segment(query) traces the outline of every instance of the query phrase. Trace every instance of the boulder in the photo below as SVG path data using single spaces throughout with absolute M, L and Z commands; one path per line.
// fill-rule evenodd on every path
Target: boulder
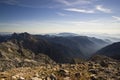
M 68 70 L 60 69 L 58 72 L 59 75 L 64 77 L 69 76 L 69 71 Z
M 78 78 L 82 77 L 80 76 L 82 75 L 78 72 L 79 73 L 75 73 L 75 77 Z
M 20 76 L 18 80 L 25 80 L 25 78 L 21 76 Z
M 98 70 L 94 69 L 90 69 L 89 72 L 93 74 L 97 74 Z
M 56 76 L 53 74 L 51 74 L 50 77 L 51 80 L 57 80 Z
M 42 80 L 42 79 L 37 77 L 33 77 L 33 78 L 30 79 L 32 80 Z

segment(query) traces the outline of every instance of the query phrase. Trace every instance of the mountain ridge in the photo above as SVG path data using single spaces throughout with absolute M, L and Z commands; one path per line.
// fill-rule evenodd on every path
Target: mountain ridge
M 99 49 L 104 46 L 107 45 L 107 42 L 103 41 L 103 40 L 91 37 L 83 36 L 69 36 L 65 37 L 59 36 L 61 37 L 57 36 L 53 37 L 44 35 L 32 35 L 28 33 L 24 32 L 26 33 L 18 33 L 20 34 L 15 33 L 10 36 L 8 37 L 10 38 L 6 38 L 6 41 L 9 41 L 17 45 L 21 48 L 26 49 L 31 51 L 37 55 L 40 53 L 42 53 L 48 56 L 55 61 L 59 63 L 74 63 L 74 59 L 77 58 L 83 59 L 86 58 Z M 99 46 L 100 45 L 102 46 Z M 21 53 L 21 50 L 20 51 Z
M 116 43 L 111 44 L 103 48 L 96 52 L 96 54 L 101 55 L 107 56 L 110 57 L 114 59 L 120 60 L 120 42 L 116 42 Z

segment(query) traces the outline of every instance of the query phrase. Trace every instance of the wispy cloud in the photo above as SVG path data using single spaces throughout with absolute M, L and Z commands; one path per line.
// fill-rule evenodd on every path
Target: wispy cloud
M 68 0 L 55 0 L 55 1 L 65 5 L 67 6 L 71 6 L 81 4 L 90 4 L 92 0 L 72 0 L 74 1 Z
M 94 13 L 94 10 L 88 10 L 75 8 L 67 8 L 69 9 L 65 9 L 63 10 L 69 11 L 82 13 Z
M 120 21 L 120 17 L 116 16 L 112 16 L 112 18 L 117 19 L 115 20 Z
M 66 8 L 70 7 L 68 8 L 72 7 L 76 7 L 77 5 L 77 7 L 84 6 L 82 7 L 87 6 L 89 5 L 87 4 L 90 4 L 95 1 L 97 0 L 29 0 L 31 1 L 23 0 L 0 0 L 0 3 L 3 3 L 9 5 L 14 5 L 22 7 L 38 8 L 64 8 L 68 7 Z M 50 3 L 47 2 L 51 1 L 50 2 Z
M 18 1 L 16 0 L 0 0 L 0 3 L 9 4 L 10 5 L 14 5 L 18 3 Z
M 111 9 L 106 8 L 101 5 L 97 5 L 96 8 L 96 10 L 106 13 L 111 13 L 112 12 Z
M 46 0 L 48 1 L 44 0 L 0 0 L 0 4 L 2 4 L 13 5 L 22 7 L 35 8 L 50 8 L 51 5 L 52 7 L 55 1 L 53 0 Z M 50 1 L 52 2 L 49 2 Z
M 54 0 L 56 1 L 63 4 L 67 5 L 71 5 L 68 1 L 64 0 Z
M 59 12 L 55 13 L 60 16 L 66 16 L 66 14 Z

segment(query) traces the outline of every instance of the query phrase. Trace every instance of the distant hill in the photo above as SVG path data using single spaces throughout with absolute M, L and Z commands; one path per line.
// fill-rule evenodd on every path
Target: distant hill
M 4 42 L 8 40 L 8 38 L 12 37 L 9 35 L 0 35 L 0 42 Z
M 105 47 L 100 50 L 95 53 L 101 55 L 102 55 L 110 57 L 114 59 L 120 60 L 120 42 L 116 42 L 118 43 L 114 43 Z
M 64 37 L 71 36 L 80 36 L 80 35 L 73 33 L 64 32 L 62 33 L 55 34 L 55 36 L 60 36 Z
M 11 35 L 13 33 L 11 32 L 0 32 L 0 35 Z

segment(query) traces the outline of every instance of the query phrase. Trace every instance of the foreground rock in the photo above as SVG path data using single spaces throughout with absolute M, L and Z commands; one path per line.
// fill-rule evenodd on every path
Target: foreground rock
M 41 65 L 37 67 L 26 67 L 16 68 L 2 72 L 0 72 L 0 79 L 3 80 L 120 80 L 120 63 L 118 61 L 110 59 L 109 61 L 106 62 L 105 60 L 109 59 L 110 58 L 104 57 L 105 58 L 98 61 L 93 59 L 92 59 L 89 61 L 84 62 L 79 64 L 49 64 Z M 104 64 L 108 64 L 107 66 L 103 66 L 103 62 L 101 65 L 101 61 L 102 62 L 104 61 Z

